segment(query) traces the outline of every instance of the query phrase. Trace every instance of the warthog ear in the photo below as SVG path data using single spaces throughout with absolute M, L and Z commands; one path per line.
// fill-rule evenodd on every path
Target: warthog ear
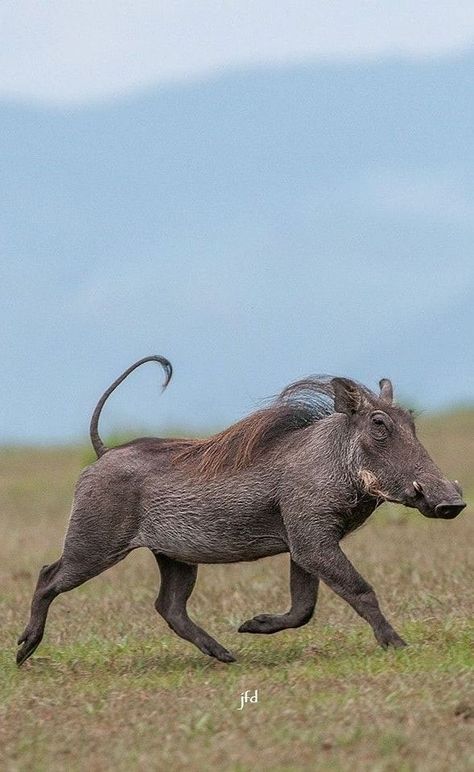
M 382 378 L 379 382 L 380 390 L 380 396 L 381 400 L 391 404 L 393 401 L 393 388 L 392 384 L 390 380 L 386 378 Z
M 334 406 L 335 412 L 341 413 L 345 413 L 350 416 L 356 413 L 361 407 L 363 400 L 363 395 L 357 384 L 349 379 L 336 377 L 330 381 L 334 391 Z

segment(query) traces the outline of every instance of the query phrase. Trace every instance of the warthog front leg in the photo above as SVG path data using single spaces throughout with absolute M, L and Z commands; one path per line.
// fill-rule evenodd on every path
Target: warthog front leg
M 318 577 L 307 572 L 291 559 L 290 568 L 291 609 L 284 614 L 279 615 L 261 614 L 243 623 L 239 628 L 239 632 L 266 634 L 274 633 L 289 628 L 296 628 L 308 623 L 313 614 L 316 602 L 319 582 Z
M 372 588 L 363 577 L 359 574 L 336 542 L 325 541 L 324 543 L 314 547 L 314 551 L 309 554 L 308 543 L 299 549 L 297 544 L 293 545 L 291 553 L 294 560 L 307 571 L 319 576 L 330 588 L 350 604 L 358 614 L 370 624 L 374 632 L 375 637 L 379 644 L 385 648 L 390 646 L 398 648 L 406 645 L 381 612 L 377 598 Z
M 161 574 L 161 586 L 155 605 L 156 610 L 161 614 L 173 631 L 199 648 L 202 652 L 223 662 L 235 662 L 233 655 L 190 619 L 187 613 L 186 604 L 193 590 L 197 576 L 197 566 L 178 561 L 154 552 Z

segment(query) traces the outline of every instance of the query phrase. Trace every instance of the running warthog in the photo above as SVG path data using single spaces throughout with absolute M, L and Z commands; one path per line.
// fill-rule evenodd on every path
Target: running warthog
M 455 518 L 465 506 L 459 484 L 446 480 L 416 437 L 412 414 L 394 404 L 390 380 L 382 379 L 378 395 L 346 378 L 309 378 L 287 387 L 273 403 L 207 440 L 141 438 L 107 451 L 98 434 L 98 418 L 107 397 L 141 363 L 156 360 L 165 368 L 167 386 L 173 372 L 169 361 L 156 355 L 133 364 L 102 396 L 91 419 L 91 441 L 100 459 L 80 474 L 63 552 L 58 562 L 42 567 L 32 602 L 30 621 L 20 639 L 17 663 L 21 664 L 35 651 L 43 636 L 48 609 L 54 598 L 106 570 L 139 546 L 151 549 L 161 571 L 161 586 L 155 607 L 177 634 L 193 643 L 204 653 L 229 663 L 234 657 L 187 616 L 186 604 L 195 584 L 198 564 L 248 561 L 289 551 L 291 560 L 291 610 L 281 615 L 259 615 L 240 625 L 239 632 L 270 633 L 307 623 L 313 614 L 320 579 L 342 597 L 371 625 L 377 640 L 383 647 L 405 645 L 381 612 L 375 593 L 344 555 L 338 543 L 347 534 L 361 525 L 384 500 L 418 508 L 426 517 Z

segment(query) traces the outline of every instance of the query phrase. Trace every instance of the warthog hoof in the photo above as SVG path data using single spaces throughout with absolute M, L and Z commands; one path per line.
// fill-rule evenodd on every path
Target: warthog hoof
M 206 642 L 200 646 L 202 651 L 209 656 L 213 657 L 222 662 L 227 663 L 231 663 L 236 661 L 236 658 L 227 650 L 222 646 L 216 642 L 212 644 Z
M 377 640 L 382 647 L 386 649 L 389 648 L 403 648 L 407 646 L 407 644 L 394 630 L 390 630 L 380 635 L 376 635 Z
M 38 633 L 37 631 L 29 631 L 27 627 L 16 643 L 19 645 L 23 644 L 16 654 L 16 662 L 19 667 L 31 656 L 39 645 L 42 639 L 42 632 Z
M 266 614 L 261 614 L 242 623 L 238 629 L 238 632 L 243 633 L 266 634 L 272 633 L 283 629 L 288 626 L 284 624 L 283 625 L 281 616 Z

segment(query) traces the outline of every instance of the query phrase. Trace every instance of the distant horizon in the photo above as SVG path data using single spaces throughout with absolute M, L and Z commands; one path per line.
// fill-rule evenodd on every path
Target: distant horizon
M 135 429 L 126 427 L 108 430 L 103 432 L 100 428 L 100 434 L 106 446 L 112 448 L 140 437 L 161 437 L 165 438 L 206 437 L 216 434 L 232 424 L 228 423 L 213 428 L 205 427 L 195 427 L 188 432 L 185 426 L 157 426 L 148 428 L 144 427 Z M 27 441 L 0 442 L 0 449 L 13 451 L 26 449 L 39 450 L 59 450 L 63 448 L 76 448 L 84 451 L 89 450 L 95 455 L 87 431 L 82 438 L 80 436 L 62 439 L 53 442 L 42 439 Z M 448 405 L 437 409 L 425 410 L 415 407 L 416 422 L 421 422 L 452 417 L 464 413 L 474 413 L 474 400 L 470 403 Z M 252 408 L 251 410 L 239 417 L 243 418 L 253 412 Z M 408 405 L 412 404 L 409 400 L 402 403 Z

